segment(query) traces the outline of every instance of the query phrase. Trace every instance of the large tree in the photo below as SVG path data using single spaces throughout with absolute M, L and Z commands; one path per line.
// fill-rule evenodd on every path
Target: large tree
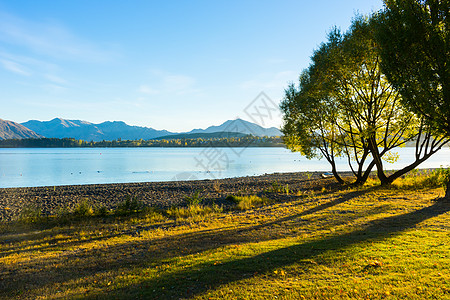
M 373 37 L 373 24 L 368 20 L 360 18 L 354 21 L 350 30 L 343 36 L 337 29 L 331 32 L 327 41 L 314 53 L 310 67 L 302 73 L 298 87 L 292 84 L 287 88 L 281 107 L 284 113 L 284 121 L 283 131 L 287 146 L 294 151 L 300 151 L 308 157 L 325 157 L 332 167 L 332 171 L 339 182 L 343 181 L 337 175 L 335 161 L 336 157 L 346 157 L 356 179 L 356 183 L 364 183 L 372 169 L 376 165 L 378 176 L 383 184 L 390 183 L 396 178 L 412 169 L 437 151 L 442 145 L 442 139 L 432 140 L 431 136 L 417 117 L 403 106 L 400 100 L 400 95 L 380 70 L 380 58 L 377 51 L 377 45 Z M 392 160 L 391 150 L 406 143 L 417 136 L 416 160 L 405 168 L 387 176 L 384 171 L 382 159 Z
M 381 66 L 383 71 L 387 76 L 390 82 L 401 92 L 403 101 L 414 111 L 423 117 L 441 133 L 450 136 L 450 37 L 449 33 L 450 21 L 450 8 L 448 0 L 385 0 L 385 10 L 378 15 L 376 37 L 380 46 L 379 51 L 382 59 Z
M 385 0 L 385 9 L 377 15 L 376 38 L 379 45 L 379 51 L 381 59 L 381 67 L 391 83 L 399 90 L 402 96 L 402 101 L 414 112 L 425 119 L 436 135 L 450 137 L 450 37 L 449 33 L 450 25 L 450 2 L 446 0 Z M 450 197 L 450 182 L 445 196 Z

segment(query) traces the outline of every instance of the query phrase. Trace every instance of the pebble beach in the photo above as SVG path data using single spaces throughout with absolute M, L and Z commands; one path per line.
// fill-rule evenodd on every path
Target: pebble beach
M 227 195 L 235 195 L 239 193 L 248 194 L 256 194 L 271 188 L 275 184 L 284 186 L 288 185 L 291 191 L 297 191 L 312 187 L 320 182 L 322 187 L 326 180 L 328 185 L 337 182 L 332 178 L 323 179 L 320 172 L 298 172 L 296 173 L 278 173 L 244 177 L 210 180 L 158 182 L 80 185 L 36 187 L 20 188 L 6 188 L 0 189 L 0 221 L 8 221 L 17 219 L 24 208 L 39 208 L 44 215 L 50 215 L 58 213 L 62 209 L 73 209 L 79 202 L 88 200 L 92 205 L 104 206 L 109 209 L 113 209 L 128 198 L 138 200 L 149 206 L 164 208 L 175 206 L 186 205 L 186 198 L 198 192 L 205 203 L 212 202 L 219 204 L 225 204 Z

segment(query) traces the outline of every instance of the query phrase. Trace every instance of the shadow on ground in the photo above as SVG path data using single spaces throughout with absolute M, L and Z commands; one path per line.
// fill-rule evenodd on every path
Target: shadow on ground
M 132 294 L 144 291 L 151 294 L 149 288 L 156 291 L 155 296 L 174 297 L 184 297 L 189 298 L 217 288 L 222 285 L 249 278 L 251 274 L 264 273 L 288 266 L 299 261 L 313 258 L 329 250 L 339 250 L 358 243 L 369 241 L 375 241 L 391 237 L 417 225 L 422 222 L 450 211 L 450 203 L 446 201 L 436 201 L 433 205 L 408 213 L 370 222 L 365 228 L 347 234 L 335 236 L 316 241 L 308 242 L 264 253 L 253 257 L 236 260 L 217 265 L 206 263 L 200 269 L 190 270 L 168 274 L 153 280 L 149 280 L 117 291 L 108 295 L 114 298 L 128 293 Z M 169 292 L 168 287 L 173 287 Z M 163 293 L 163 286 L 166 290 Z M 221 274 L 220 278 L 216 274 Z
M 21 269 L 36 270 L 45 261 L 46 268 L 40 272 L 25 272 L 17 275 L 17 269 L 6 267 L 0 270 L 0 296 L 18 296 L 26 289 L 39 289 L 47 286 L 76 280 L 94 274 L 105 274 L 111 271 L 123 270 L 128 271 L 141 267 L 148 267 L 159 264 L 164 260 L 172 257 L 194 254 L 228 245 L 275 239 L 279 238 L 277 232 L 272 230 L 262 231 L 274 225 L 293 221 L 301 223 L 301 218 L 335 206 L 362 195 L 370 190 L 360 190 L 345 194 L 341 197 L 308 209 L 298 214 L 267 223 L 241 228 L 222 228 L 215 230 L 207 230 L 156 239 L 129 242 L 124 244 L 112 245 L 104 249 L 91 249 L 79 251 L 65 251 L 60 256 L 33 260 L 23 264 Z M 128 298 L 123 295 L 133 295 L 139 297 L 143 291 L 145 297 L 156 297 L 168 298 L 173 297 L 191 297 L 202 294 L 221 285 L 249 278 L 252 274 L 269 272 L 303 260 L 312 258 L 332 249 L 341 249 L 364 241 L 384 239 L 408 229 L 425 220 L 450 211 L 450 202 L 436 201 L 433 205 L 405 214 L 373 221 L 364 228 L 350 233 L 326 238 L 275 250 L 251 257 L 218 264 L 205 263 L 199 268 L 167 273 L 156 279 L 149 280 L 117 290 L 109 291 L 107 295 L 97 294 L 91 298 Z M 59 243 L 54 246 L 63 249 L 98 240 L 111 238 L 107 236 L 73 242 Z M 176 250 L 182 244 L 186 251 Z M 375 213 L 367 209 L 365 215 Z M 363 216 L 355 214 L 351 218 L 358 218 Z M 162 293 L 162 287 L 173 287 L 169 290 L 166 288 Z M 254 233 L 264 233 L 255 238 Z M 346 222 L 351 220 L 343 219 L 339 222 Z

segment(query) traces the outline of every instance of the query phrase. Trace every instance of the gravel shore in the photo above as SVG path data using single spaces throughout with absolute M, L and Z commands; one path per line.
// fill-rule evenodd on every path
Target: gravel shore
M 79 185 L 47 187 L 9 188 L 0 189 L 0 221 L 7 221 L 15 219 L 19 216 L 23 208 L 32 207 L 40 208 L 44 214 L 54 214 L 63 208 L 73 209 L 80 201 L 87 200 L 94 205 L 102 205 L 111 210 L 129 197 L 135 198 L 151 206 L 164 208 L 186 204 L 185 198 L 199 192 L 204 202 L 214 201 L 219 204 L 224 203 L 227 195 L 235 195 L 239 193 L 258 193 L 271 188 L 274 183 L 284 186 L 288 183 L 290 191 L 298 191 L 306 188 L 310 188 L 319 183 L 323 185 L 325 180 L 328 184 L 335 184 L 334 178 L 322 179 L 319 172 L 306 173 L 301 172 L 297 173 L 279 173 L 254 176 L 212 180 L 133 183 L 109 184 Z

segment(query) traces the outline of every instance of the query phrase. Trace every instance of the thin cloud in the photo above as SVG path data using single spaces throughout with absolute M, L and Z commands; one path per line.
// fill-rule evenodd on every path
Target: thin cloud
M 47 84 L 42 87 L 46 90 L 46 91 L 54 94 L 58 94 L 63 92 L 67 90 L 67 88 L 63 87 L 63 86 L 55 84 Z
M 59 84 L 66 84 L 67 82 L 66 80 L 56 75 L 52 74 L 45 74 L 42 76 L 48 80 L 54 83 Z
M 141 93 L 148 95 L 152 95 L 159 94 L 159 91 L 147 85 L 141 85 L 138 90 Z
M 0 11 L 0 41 L 15 47 L 21 47 L 25 48 L 29 51 L 54 58 L 66 60 L 89 61 L 87 62 L 98 61 L 106 61 L 112 58 L 113 53 L 99 48 L 93 43 L 78 37 L 62 25 L 54 23 L 47 23 L 33 22 L 19 18 Z
M 28 56 L 14 54 L 3 49 L 1 49 L 0 54 L 0 59 L 8 60 L 13 61 L 19 64 L 28 66 L 30 68 L 37 68 L 43 70 L 47 72 L 54 72 L 58 70 L 59 70 L 59 68 L 56 64 L 45 61 L 41 59 L 38 59 Z
M 17 55 L 12 54 L 4 51 L 0 51 L 0 66 L 6 70 L 23 76 L 32 77 L 41 80 L 43 79 L 51 84 L 63 85 L 67 84 L 67 80 L 56 74 L 60 72 L 60 69 L 57 65 L 33 58 L 25 56 Z
M 166 90 L 174 92 L 179 92 L 184 93 L 192 91 L 192 89 L 196 81 L 194 78 L 188 76 L 182 75 L 168 75 L 163 78 L 163 84 Z
M 4 60 L 3 58 L 0 62 L 2 64 L 3 68 L 14 73 L 25 76 L 29 76 L 32 74 L 28 71 L 27 71 L 25 67 L 20 64 L 10 60 Z
M 143 84 L 139 87 L 138 91 L 143 94 L 150 95 L 162 94 L 163 95 L 184 95 L 189 94 L 200 93 L 201 89 L 196 88 L 196 79 L 190 76 L 178 74 L 171 74 L 157 70 L 151 71 L 152 75 L 150 81 L 153 83 L 149 84 Z

